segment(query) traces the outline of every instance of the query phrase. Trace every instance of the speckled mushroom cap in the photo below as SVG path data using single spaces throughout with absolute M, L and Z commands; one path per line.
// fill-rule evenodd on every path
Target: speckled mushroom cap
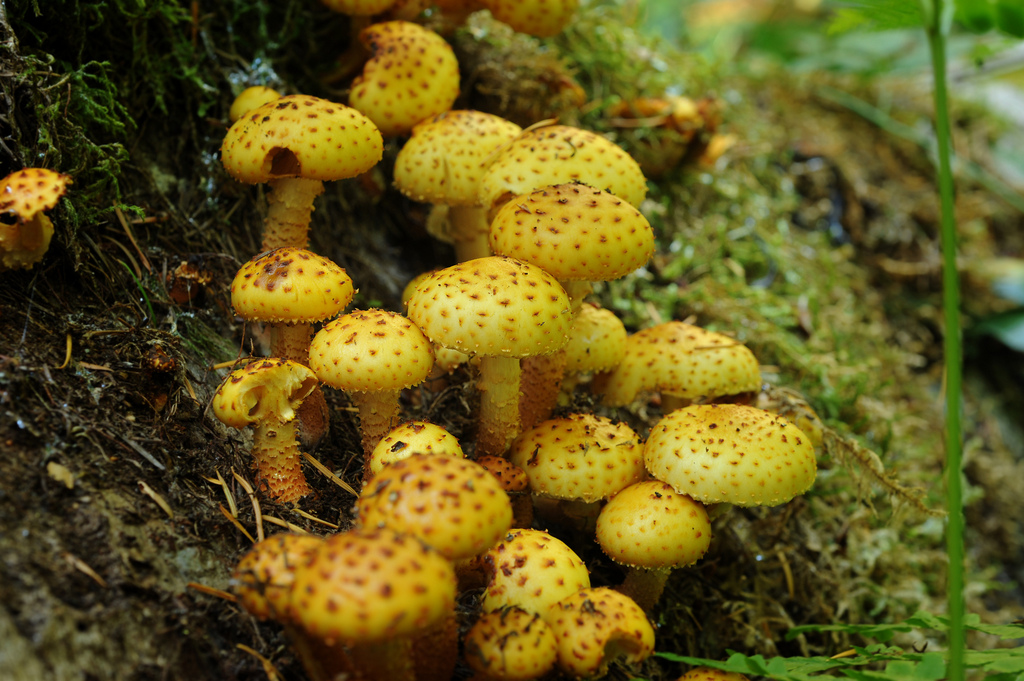
M 554 352 L 565 344 L 571 320 L 568 297 L 561 285 L 549 274 L 538 268 L 510 258 L 494 256 L 467 261 L 438 271 L 418 285 L 408 301 L 408 314 L 432 342 L 472 355 L 518 358 Z
M 676 490 L 706 504 L 727 503 L 739 506 L 772 506 L 784 503 L 808 490 L 814 482 L 816 471 L 815 453 L 809 439 L 798 429 L 783 418 L 762 410 L 744 405 L 713 404 L 689 406 L 666 415 L 653 428 L 645 445 L 644 455 L 647 469 L 653 477 L 668 483 Z
M 417 326 L 407 318 L 394 312 L 373 309 L 354 311 L 325 324 L 314 336 L 310 344 L 310 366 L 322 382 L 342 390 L 357 392 L 394 391 L 417 385 L 425 379 L 433 365 L 433 355 L 430 343 Z
M 521 127 L 498 116 L 473 110 L 457 110 L 445 112 L 419 123 L 412 130 L 412 135 L 399 152 L 395 162 L 394 177 L 395 185 L 402 193 L 416 201 L 438 204 L 471 206 L 479 204 L 479 182 L 496 149 L 512 139 L 522 131 Z
M 544 187 L 509 200 L 497 213 L 491 222 L 490 245 L 495 254 L 509 256 L 541 267 L 560 281 L 610 281 L 620 278 L 646 264 L 654 252 L 654 234 L 649 222 L 634 206 L 612 194 L 580 183 L 567 183 Z
M 233 101 L 229 110 L 229 120 L 233 123 L 237 121 L 248 112 L 270 102 L 275 101 L 281 97 L 281 94 L 275 89 L 265 86 L 258 85 L 249 87 L 243 90 Z
M 490 10 L 495 19 L 507 24 L 516 31 L 539 37 L 550 37 L 558 34 L 570 23 L 579 4 L 579 0 L 480 0 L 482 6 Z
M 597 587 L 580 590 L 556 604 L 547 620 L 555 635 L 558 648 L 558 666 L 564 672 L 578 678 L 591 678 L 603 675 L 612 659 L 621 658 L 628 664 L 637 664 L 654 652 L 655 636 L 653 628 L 642 609 L 628 597 L 610 588 Z
M 228 426 L 239 428 L 261 421 L 272 419 L 287 422 L 295 418 L 295 410 L 317 385 L 316 377 L 310 369 L 294 361 L 272 358 L 254 361 L 231 373 L 219 387 L 212 401 L 212 408 L 215 415 Z
M 247 611 L 262 620 L 270 618 L 281 621 L 287 616 L 287 606 L 290 599 L 295 569 L 309 559 L 313 553 L 320 548 L 324 540 L 320 537 L 287 533 L 280 533 L 257 543 L 240 559 L 234 570 L 231 582 L 233 591 L 238 598 L 239 604 Z
M 591 502 L 610 497 L 624 487 L 644 478 L 643 447 L 639 437 L 628 425 L 590 414 L 572 414 L 566 417 L 546 420 L 524 432 L 511 445 L 508 455 L 510 461 L 524 470 L 529 478 L 531 490 L 536 494 L 561 499 Z
M 284 177 L 301 177 L 314 180 L 329 181 L 353 177 L 371 169 L 382 158 L 383 142 L 380 132 L 368 118 L 356 109 L 308 95 L 289 95 L 269 102 L 249 111 L 230 127 L 220 149 L 225 170 L 236 180 L 250 184 L 261 183 Z
M 502 457 L 488 455 L 476 458 L 476 462 L 488 470 L 499 482 L 502 488 L 507 493 L 525 492 L 529 490 L 529 480 L 524 470 Z
M 706 553 L 712 537 L 710 520 L 704 506 L 688 496 L 676 493 L 667 483 L 656 480 L 638 482 L 619 491 L 602 509 L 597 519 L 596 532 L 597 540 L 605 554 L 617 563 L 644 568 L 659 569 L 686 566 L 694 563 Z
M 736 672 L 730 672 L 714 669 L 710 667 L 697 667 L 687 672 L 677 679 L 677 681 L 749 681 L 747 676 Z
M 375 447 L 371 454 L 369 466 L 372 474 L 379 473 L 386 466 L 415 454 L 441 454 L 457 457 L 465 457 L 458 439 L 441 426 L 423 421 L 407 421 L 387 433 Z
M 679 321 L 670 321 L 640 331 L 628 337 L 626 353 L 617 367 L 608 374 L 603 384 L 605 406 L 626 406 L 642 392 L 659 391 L 688 399 L 711 398 L 758 391 L 761 384 L 759 364 L 753 354 L 745 345 L 726 335 L 708 331 Z
M 555 125 L 525 131 L 500 151 L 482 178 L 480 188 L 481 204 L 493 213 L 512 197 L 527 194 L 540 187 L 576 181 L 607 191 L 638 207 L 647 194 L 646 180 L 637 162 L 622 149 L 607 139 L 593 132 L 569 126 Z
M 310 323 L 334 317 L 348 305 L 355 293 L 352 280 L 343 269 L 328 259 L 307 250 L 293 247 L 282 247 L 258 255 L 242 266 L 232 282 L 231 299 L 236 314 L 247 320 L 277 323 Z
M 355 507 L 360 524 L 368 529 L 386 527 L 418 537 L 449 559 L 455 561 L 473 557 L 487 550 L 501 540 L 512 524 L 512 510 L 510 500 L 497 481 L 487 470 L 470 460 L 444 455 L 416 454 L 388 466 L 370 480 L 363 489 Z
M 567 374 L 607 371 L 618 365 L 626 351 L 628 334 L 623 323 L 613 312 L 590 303 L 583 303 L 579 311 L 574 318 L 569 334 L 569 340 L 563 350 L 566 360 L 565 370 Z
M 513 607 L 481 615 L 467 633 L 464 640 L 465 658 L 468 665 L 485 679 L 499 679 L 503 681 L 526 681 L 539 678 L 554 668 L 557 657 L 556 641 L 551 629 L 539 615 Z
M 29 268 L 41 260 L 48 249 L 53 233 L 52 221 L 42 213 L 55 207 L 72 181 L 70 176 L 41 168 L 27 168 L 15 172 L 0 180 L 0 214 L 14 219 L 0 221 L 0 265 L 5 268 Z
M 289 612 L 292 619 L 312 635 L 330 645 L 339 642 L 380 642 L 414 633 L 439 622 L 453 612 L 456 588 L 454 569 L 449 561 L 415 537 L 384 529 L 375 531 L 353 530 L 328 537 L 307 563 L 296 568 Z
M 509 606 L 516 606 L 546 618 L 550 608 L 574 592 L 590 586 L 589 573 L 582 559 L 563 542 L 544 531 L 531 529 L 517 529 L 508 533 L 504 540 L 484 554 L 483 561 L 489 580 L 481 598 L 482 612 L 490 612 Z
M 360 39 L 375 55 L 367 62 L 361 75 L 353 81 L 349 101 L 351 105 L 363 113 L 376 124 L 384 136 L 406 135 L 418 123 L 450 109 L 459 93 L 459 72 L 457 60 L 450 45 L 436 33 L 417 24 L 405 21 L 390 21 L 370 25 L 360 33 Z

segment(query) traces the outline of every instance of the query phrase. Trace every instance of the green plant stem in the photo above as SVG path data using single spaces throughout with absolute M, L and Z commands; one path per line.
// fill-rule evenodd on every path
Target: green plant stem
M 938 160 L 938 179 L 941 207 L 941 242 L 943 265 L 943 288 L 946 425 L 945 433 L 946 457 L 948 578 L 947 591 L 950 624 L 949 629 L 949 659 L 946 679 L 959 681 L 964 678 L 965 629 L 964 576 L 964 519 L 962 505 L 962 444 L 961 421 L 962 354 L 961 346 L 959 278 L 956 260 L 957 241 L 954 207 L 954 189 L 951 162 L 952 150 L 946 80 L 946 29 L 942 20 L 944 0 L 931 0 L 934 12 L 927 30 L 933 70 L 936 132 Z

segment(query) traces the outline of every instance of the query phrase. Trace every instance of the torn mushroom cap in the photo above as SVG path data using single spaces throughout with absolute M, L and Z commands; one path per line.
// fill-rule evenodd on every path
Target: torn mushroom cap
M 653 477 L 668 483 L 679 493 L 688 495 L 706 504 L 727 503 L 739 506 L 772 506 L 784 503 L 807 491 L 814 482 L 816 471 L 814 450 L 807 436 L 783 418 L 759 409 L 743 405 L 714 404 L 710 405 L 694 405 L 677 410 L 664 417 L 654 426 L 646 443 L 644 453 L 647 469 Z
M 638 164 L 629 154 L 609 140 L 593 132 L 569 126 L 554 125 L 525 131 L 501 150 L 482 178 L 480 188 L 481 204 L 493 214 L 512 197 L 527 194 L 539 187 L 576 181 L 605 190 L 638 207 L 647 194 L 646 180 Z
M 292 247 L 281 247 L 256 256 L 240 268 L 232 283 L 231 298 L 236 314 L 247 320 L 277 323 L 310 323 L 334 317 L 348 305 L 354 295 L 353 282 L 343 269 L 328 259 L 304 249 Z
M 230 374 L 217 390 L 212 402 L 213 413 L 228 426 L 242 428 L 255 423 L 270 420 L 286 422 L 295 419 L 295 410 L 302 401 L 317 385 L 317 378 L 310 369 L 296 362 L 274 358 L 254 361 Z
M 704 506 L 688 496 L 676 493 L 667 483 L 655 480 L 638 482 L 619 491 L 602 509 L 597 519 L 596 537 L 604 553 L 616 562 L 625 565 L 651 569 L 660 569 L 692 565 L 706 553 L 712 537 L 710 520 Z
M 248 612 L 261 620 L 270 619 L 282 622 L 287 615 L 287 605 L 289 601 L 296 568 L 308 560 L 314 551 L 318 550 L 324 540 L 318 536 L 280 533 L 258 542 L 240 559 L 234 570 L 231 582 L 239 603 Z
M 561 285 L 549 274 L 538 268 L 510 258 L 494 256 L 467 261 L 438 271 L 419 284 L 408 300 L 408 315 L 433 342 L 472 355 L 518 358 L 554 352 L 565 344 L 571 320 L 568 297 Z
M 609 406 L 624 406 L 630 404 L 640 393 L 657 391 L 693 400 L 708 399 L 757 391 L 761 384 L 760 368 L 754 355 L 745 345 L 730 337 L 678 321 L 670 321 L 642 330 L 628 337 L 626 352 L 618 366 L 607 375 L 602 383 L 604 405 Z
M 494 18 L 510 26 L 515 31 L 538 37 L 550 37 L 558 34 L 570 23 L 579 4 L 579 0 L 480 0 L 481 5 L 489 10 Z
M 654 234 L 649 222 L 633 205 L 608 192 L 580 183 L 567 183 L 548 186 L 512 198 L 497 213 L 491 222 L 490 243 L 494 254 L 509 256 L 541 267 L 560 281 L 610 281 L 620 278 L 646 264 L 654 252 Z
M 386 527 L 418 537 L 450 560 L 457 561 L 475 556 L 494 546 L 511 527 L 512 511 L 510 500 L 494 476 L 483 467 L 470 460 L 446 455 L 415 454 L 388 466 L 370 480 L 364 488 L 355 506 L 359 522 L 366 528 Z
M 456 110 L 443 113 L 417 124 L 412 130 L 412 135 L 399 152 L 395 161 L 394 177 L 395 185 L 402 193 L 416 201 L 438 204 L 474 206 L 479 204 L 479 182 L 496 149 L 518 135 L 522 129 L 517 125 L 498 116 L 473 110 Z
M 624 487 L 644 478 L 643 447 L 639 437 L 628 425 L 590 414 L 572 414 L 565 417 L 546 420 L 521 434 L 513 443 L 508 454 L 509 461 L 526 471 L 531 490 L 536 494 L 561 499 L 594 502 L 611 496 Z
M 418 123 L 450 109 L 459 93 L 459 67 L 451 46 L 436 33 L 417 24 L 405 21 L 390 21 L 371 25 L 360 33 L 360 39 L 375 55 L 366 63 L 363 73 L 353 81 L 349 101 L 351 106 L 362 112 L 374 122 L 384 136 L 405 135 Z
M 28 168 L 12 173 L 0 181 L 0 264 L 4 268 L 30 268 L 41 260 L 48 249 L 54 231 L 52 223 L 43 212 L 54 208 L 72 181 L 70 176 L 40 168 Z
M 229 120 L 234 123 L 247 113 L 263 105 L 281 98 L 281 94 L 277 91 L 267 86 L 251 86 L 242 91 L 233 101 L 229 110 Z
M 222 160 L 228 173 L 237 180 L 251 184 L 268 182 L 277 178 L 296 177 L 324 181 L 337 180 L 356 176 L 372 168 L 382 158 L 383 142 L 380 132 L 366 116 L 351 107 L 306 95 L 289 95 L 269 102 L 250 111 L 232 125 L 225 137 L 221 148 Z
M 607 371 L 618 365 L 626 351 L 628 334 L 623 323 L 613 312 L 590 303 L 584 303 L 573 320 L 568 342 L 563 350 L 566 358 L 566 374 L 572 374 Z
M 536 613 L 529 613 L 517 607 L 510 607 L 481 615 L 467 633 L 464 640 L 465 658 L 469 666 L 485 679 L 508 681 L 527 681 L 542 677 L 554 667 L 557 657 L 556 641 L 550 627 Z
M 290 617 L 309 633 L 330 645 L 340 642 L 349 644 L 382 642 L 398 637 L 408 636 L 439 622 L 453 612 L 456 588 L 454 569 L 449 561 L 418 539 L 386 529 L 374 531 L 354 530 L 328 537 L 307 563 L 296 568 L 289 610 Z
M 398 391 L 421 383 L 429 373 L 433 365 L 433 355 L 430 342 L 413 322 L 401 315 L 389 311 L 373 309 L 354 311 L 325 324 L 314 336 L 310 344 L 310 365 L 321 381 L 335 388 L 352 392 Z
M 637 664 L 654 652 L 655 636 L 653 628 L 642 609 L 628 597 L 610 588 L 598 587 L 583 589 L 560 601 L 553 607 L 547 620 L 555 635 L 558 647 L 558 666 L 566 673 L 579 678 L 591 678 L 603 675 L 612 661 L 621 658 L 626 664 Z
M 483 563 L 489 579 L 481 598 L 481 609 L 486 613 L 510 606 L 517 606 L 531 613 L 535 613 L 546 619 L 551 608 L 560 601 L 576 591 L 590 586 L 589 572 L 582 559 L 563 542 L 544 531 L 531 529 L 517 529 L 508 533 L 504 540 L 484 554 Z
M 442 454 L 458 457 L 465 457 L 458 439 L 441 426 L 423 421 L 407 421 L 390 431 L 375 447 L 370 458 L 370 472 L 375 475 L 383 470 L 386 466 L 415 454 Z

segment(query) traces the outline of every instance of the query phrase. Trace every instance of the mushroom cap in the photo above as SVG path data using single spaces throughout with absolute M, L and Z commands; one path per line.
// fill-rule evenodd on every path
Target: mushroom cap
M 512 521 L 511 502 L 495 477 L 475 462 L 457 457 L 442 455 L 415 454 L 384 468 L 365 485 L 355 505 L 357 515 L 363 527 L 372 528 L 386 527 L 418 537 L 450 560 L 457 561 L 475 556 L 495 545 L 507 533 Z
M 395 185 L 402 193 L 416 201 L 438 204 L 474 206 L 479 204 L 479 187 L 480 179 L 498 147 L 508 142 L 521 132 L 521 127 L 498 116 L 473 110 L 456 110 L 445 112 L 416 124 L 412 131 L 412 135 L 399 152 L 395 161 L 394 176 Z
M 47 251 L 53 234 L 53 224 L 42 212 L 54 208 L 72 182 L 70 176 L 41 168 L 28 168 L 15 172 L 0 180 L 0 213 L 12 217 L 13 221 L 0 221 L 0 265 L 4 268 L 30 268 L 41 260 Z
M 322 382 L 339 389 L 354 392 L 398 391 L 419 384 L 427 377 L 433 365 L 433 354 L 430 342 L 413 322 L 400 314 L 384 310 L 373 309 L 354 311 L 325 324 L 314 336 L 310 344 L 309 357 L 310 366 Z
M 554 605 L 571 594 L 590 585 L 589 573 L 582 559 L 563 542 L 544 531 L 531 529 L 516 529 L 509 532 L 503 540 L 484 554 L 482 561 L 489 579 L 481 598 L 482 612 L 490 612 L 509 606 L 517 606 L 546 619 L 549 611 Z
M 395 4 L 397 0 L 320 0 L 324 5 L 332 11 L 351 16 L 367 17 L 383 13 L 391 8 Z
M 367 62 L 361 75 L 353 81 L 349 101 L 351 106 L 362 112 L 375 123 L 384 137 L 406 134 L 418 123 L 450 109 L 459 93 L 459 67 L 451 46 L 437 33 L 412 22 L 402 21 L 389 21 L 370 25 L 360 33 L 360 39 L 375 55 Z
M 589 503 L 612 496 L 621 489 L 644 478 L 643 446 L 638 435 L 628 425 L 591 414 L 572 414 L 565 417 L 546 420 L 522 433 L 511 445 L 508 455 L 510 461 L 525 471 L 532 491 L 536 494 L 566 500 L 581 500 Z
M 602 676 L 613 659 L 622 658 L 628 665 L 641 662 L 653 653 L 655 642 L 654 630 L 641 607 L 624 594 L 607 587 L 583 589 L 558 602 L 547 619 L 555 635 L 558 646 L 558 666 L 566 673 L 579 678 Z
M 238 181 L 254 184 L 286 177 L 300 177 L 314 180 L 329 181 L 353 177 L 367 171 L 380 161 L 383 151 L 383 141 L 380 133 L 368 117 L 353 108 L 308 95 L 289 95 L 269 102 L 247 112 L 228 129 L 221 148 L 222 161 L 228 173 Z
M 243 90 L 233 101 L 229 110 L 229 120 L 233 123 L 237 121 L 248 112 L 270 102 L 275 101 L 282 96 L 277 90 L 266 86 L 259 85 L 249 87 Z
M 241 267 L 232 282 L 231 299 L 235 313 L 246 320 L 276 323 L 310 323 L 334 317 L 348 305 L 355 293 L 352 280 L 344 270 L 327 258 L 297 247 L 282 247 L 257 255 Z
M 749 681 L 745 675 L 735 672 L 729 672 L 715 669 L 710 667 L 703 666 L 692 669 L 677 679 L 676 681 Z
M 709 331 L 680 321 L 670 321 L 634 333 L 628 338 L 626 352 L 619 364 L 606 376 L 603 384 L 604 404 L 608 406 L 626 406 L 642 392 L 659 391 L 693 400 L 700 398 L 709 399 L 759 390 L 761 383 L 760 368 L 754 355 L 745 345 L 726 335 Z
M 489 9 L 494 18 L 510 26 L 515 31 L 538 37 L 550 37 L 558 34 L 570 23 L 579 4 L 579 0 L 479 0 L 482 6 Z
M 283 622 L 286 616 L 296 567 L 309 559 L 313 552 L 319 549 L 324 540 L 320 537 L 287 533 L 281 533 L 267 538 L 253 545 L 239 561 L 234 570 L 231 581 L 234 592 L 243 608 L 261 620 L 270 618 Z
M 540 187 L 575 181 L 608 191 L 635 206 L 639 206 L 647 194 L 646 180 L 637 162 L 625 151 L 609 140 L 593 132 L 569 126 L 555 125 L 525 131 L 500 151 L 481 179 L 480 190 L 481 204 L 493 214 L 512 197 L 527 194 Z
M 215 415 L 228 426 L 239 428 L 258 422 L 270 420 L 289 422 L 295 418 L 295 410 L 317 385 L 316 377 L 310 369 L 294 361 L 274 358 L 255 360 L 231 373 L 219 387 L 212 401 L 212 408 Z
M 618 365 L 626 351 L 628 334 L 623 323 L 613 312 L 590 303 L 584 303 L 574 318 L 569 334 L 569 340 L 563 350 L 566 360 L 565 371 L 567 375 L 581 373 L 608 371 Z
M 439 425 L 422 421 L 407 421 L 388 432 L 375 447 L 370 456 L 369 468 L 372 474 L 376 474 L 383 470 L 386 466 L 415 454 L 441 454 L 457 457 L 464 457 L 464 453 L 457 438 Z
M 571 320 L 568 296 L 556 280 L 540 268 L 506 257 L 492 256 L 467 261 L 438 271 L 418 285 L 408 301 L 408 315 L 434 343 L 472 355 L 518 358 L 555 352 L 566 343 Z
M 499 482 L 503 490 L 507 493 L 527 492 L 529 488 L 529 480 L 524 470 L 502 457 L 490 455 L 477 457 L 476 462 L 488 470 Z
M 596 530 L 597 540 L 605 554 L 618 563 L 631 566 L 654 569 L 674 568 L 693 564 L 706 553 L 712 537 L 711 524 L 705 507 L 688 496 L 675 492 L 671 486 L 658 480 L 638 482 L 619 491 L 602 509 L 597 519 Z
M 466 661 L 471 668 L 485 678 L 506 681 L 524 681 L 540 678 L 554 667 L 557 657 L 556 641 L 550 627 L 536 613 L 529 613 L 517 607 L 510 607 L 481 615 L 467 633 L 464 640 Z
M 412 634 L 439 622 L 453 612 L 456 589 L 454 569 L 449 561 L 415 537 L 384 529 L 375 531 L 353 530 L 328 537 L 307 563 L 296 568 L 289 614 L 305 631 L 331 645 L 338 642 L 359 642 L 374 643 Z
M 560 281 L 610 281 L 620 278 L 646 264 L 654 252 L 654 233 L 647 219 L 631 204 L 610 193 L 579 183 L 569 183 L 547 186 L 509 200 L 492 219 L 489 238 L 492 251 L 496 254 L 509 256 L 541 267 Z
M 647 469 L 653 477 L 668 483 L 678 492 L 705 503 L 728 503 L 739 506 L 772 506 L 784 503 L 807 491 L 815 480 L 816 462 L 813 448 L 808 437 L 783 418 L 753 407 L 742 405 L 713 404 L 684 407 L 663 417 L 653 428 L 645 445 L 644 454 Z

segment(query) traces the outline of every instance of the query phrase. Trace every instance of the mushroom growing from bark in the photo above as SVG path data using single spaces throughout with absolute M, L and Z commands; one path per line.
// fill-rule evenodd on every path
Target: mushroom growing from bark
M 297 445 L 295 421 L 297 408 L 317 385 L 316 377 L 308 367 L 289 360 L 273 358 L 257 360 L 231 373 L 219 387 L 212 401 L 213 412 L 224 424 L 237 428 L 254 427 L 252 451 L 256 466 L 260 485 L 276 500 L 283 503 L 293 503 L 311 491 L 301 469 L 302 457 Z
M 47 251 L 54 231 L 52 222 L 43 212 L 54 208 L 71 182 L 71 177 L 47 169 L 37 168 L 27 168 L 13 173 L 0 180 L 0 269 L 30 268 L 40 261 Z

